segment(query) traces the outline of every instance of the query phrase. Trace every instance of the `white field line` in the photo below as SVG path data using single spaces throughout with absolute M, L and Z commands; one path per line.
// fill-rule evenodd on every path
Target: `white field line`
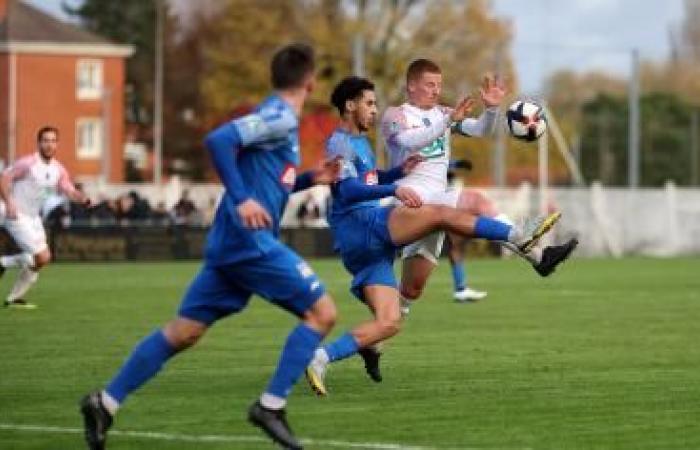
M 109 436 L 119 436 L 131 438 L 167 441 L 192 442 L 198 442 L 203 443 L 208 442 L 271 443 L 271 440 L 261 436 L 243 435 L 190 435 L 143 431 L 111 430 Z M 390 443 L 351 442 L 332 440 L 301 439 L 304 444 L 326 448 L 330 447 L 339 448 L 348 448 L 382 450 L 438 450 L 433 447 L 412 446 Z M 26 425 L 6 423 L 0 423 L 0 430 L 17 431 L 53 434 L 82 434 L 84 429 L 41 425 Z

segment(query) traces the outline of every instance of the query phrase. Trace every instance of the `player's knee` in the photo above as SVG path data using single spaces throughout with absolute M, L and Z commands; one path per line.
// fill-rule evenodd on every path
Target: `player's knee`
M 449 222 L 450 218 L 449 214 L 454 209 L 443 205 L 423 205 L 423 209 L 428 211 L 425 215 L 431 222 L 433 226 L 439 228 L 443 228 Z
M 400 316 L 394 317 L 381 319 L 378 321 L 382 336 L 382 340 L 393 336 L 399 333 L 401 328 L 401 324 Z
M 421 296 L 423 291 L 423 287 L 422 283 L 416 282 L 412 282 L 401 286 L 401 295 L 405 298 L 411 300 L 417 300 Z
M 331 298 L 327 294 L 315 303 L 312 309 L 305 315 L 305 321 L 314 328 L 325 335 L 334 327 L 337 317 L 337 313 L 335 305 Z
M 183 350 L 196 344 L 206 331 L 207 327 L 205 324 L 188 319 L 179 318 L 166 325 L 163 331 L 166 338 L 171 345 L 177 350 Z
M 34 256 L 33 261 L 34 259 L 34 268 L 38 270 L 39 269 L 47 265 L 51 260 L 51 255 L 50 251 L 47 250 L 42 252 L 35 255 Z

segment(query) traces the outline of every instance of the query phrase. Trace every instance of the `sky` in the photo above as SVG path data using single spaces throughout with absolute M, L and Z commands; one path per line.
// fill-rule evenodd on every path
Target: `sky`
M 493 4 L 495 13 L 512 21 L 514 32 L 513 52 L 522 90 L 534 93 L 539 92 L 548 75 L 559 69 L 566 68 L 578 71 L 599 70 L 610 72 L 626 78 L 630 71 L 630 50 L 637 47 L 643 60 L 663 61 L 670 56 L 669 31 L 672 27 L 678 27 L 683 17 L 683 0 L 530 0 L 526 2 L 514 0 L 495 0 Z
M 670 54 L 669 30 L 680 23 L 683 15 L 683 0 L 492 0 L 493 9 L 496 15 L 510 19 L 514 30 L 514 36 L 512 49 L 522 93 L 535 95 L 541 92 L 548 75 L 560 69 L 571 69 L 576 71 L 603 70 L 625 78 L 629 73 L 631 48 L 638 48 L 641 58 L 656 61 L 664 61 Z M 65 17 L 61 11 L 61 0 L 27 0 L 32 4 L 61 17 Z M 70 0 L 71 4 L 80 0 Z

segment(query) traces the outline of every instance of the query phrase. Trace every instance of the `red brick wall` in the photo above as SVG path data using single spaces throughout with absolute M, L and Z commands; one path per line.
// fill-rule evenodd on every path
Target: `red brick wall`
M 54 125 L 60 129 L 60 143 L 58 157 L 74 178 L 100 176 L 102 164 L 101 159 L 91 160 L 78 159 L 76 153 L 76 120 L 80 117 L 94 117 L 103 118 L 103 102 L 99 100 L 78 100 L 76 93 L 76 68 L 79 57 L 69 56 L 18 54 L 17 62 L 17 157 L 35 151 L 35 136 L 37 129 L 46 124 Z M 111 120 L 109 125 L 104 125 L 110 136 L 110 181 L 115 182 L 122 181 L 124 177 L 123 157 L 124 77 L 124 61 L 120 58 L 101 58 L 103 62 L 103 86 L 112 88 L 109 116 Z M 91 59 L 99 59 L 95 57 L 85 57 Z

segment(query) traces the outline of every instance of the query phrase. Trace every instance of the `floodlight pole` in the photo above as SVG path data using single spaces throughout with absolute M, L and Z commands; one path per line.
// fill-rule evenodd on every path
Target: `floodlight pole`
M 639 52 L 636 48 L 631 51 L 631 70 L 629 84 L 629 126 L 628 149 L 628 186 L 632 189 L 639 187 L 640 181 L 640 98 L 639 75 Z
M 163 49 L 164 41 L 163 35 L 164 27 L 164 0 L 155 0 L 156 16 L 156 39 L 155 52 L 154 121 L 153 125 L 154 143 L 154 164 L 153 181 L 155 185 L 160 185 L 162 181 L 163 137 L 163 63 L 164 53 Z
M 698 186 L 699 179 L 698 174 L 698 167 L 700 156 L 699 154 L 700 148 L 698 140 L 699 124 L 698 110 L 694 109 L 691 114 L 691 159 L 690 157 L 691 165 L 691 178 L 690 182 L 691 186 Z
M 357 32 L 354 37 L 352 44 L 353 66 L 353 75 L 360 77 L 365 77 L 364 58 L 364 38 L 361 32 Z

